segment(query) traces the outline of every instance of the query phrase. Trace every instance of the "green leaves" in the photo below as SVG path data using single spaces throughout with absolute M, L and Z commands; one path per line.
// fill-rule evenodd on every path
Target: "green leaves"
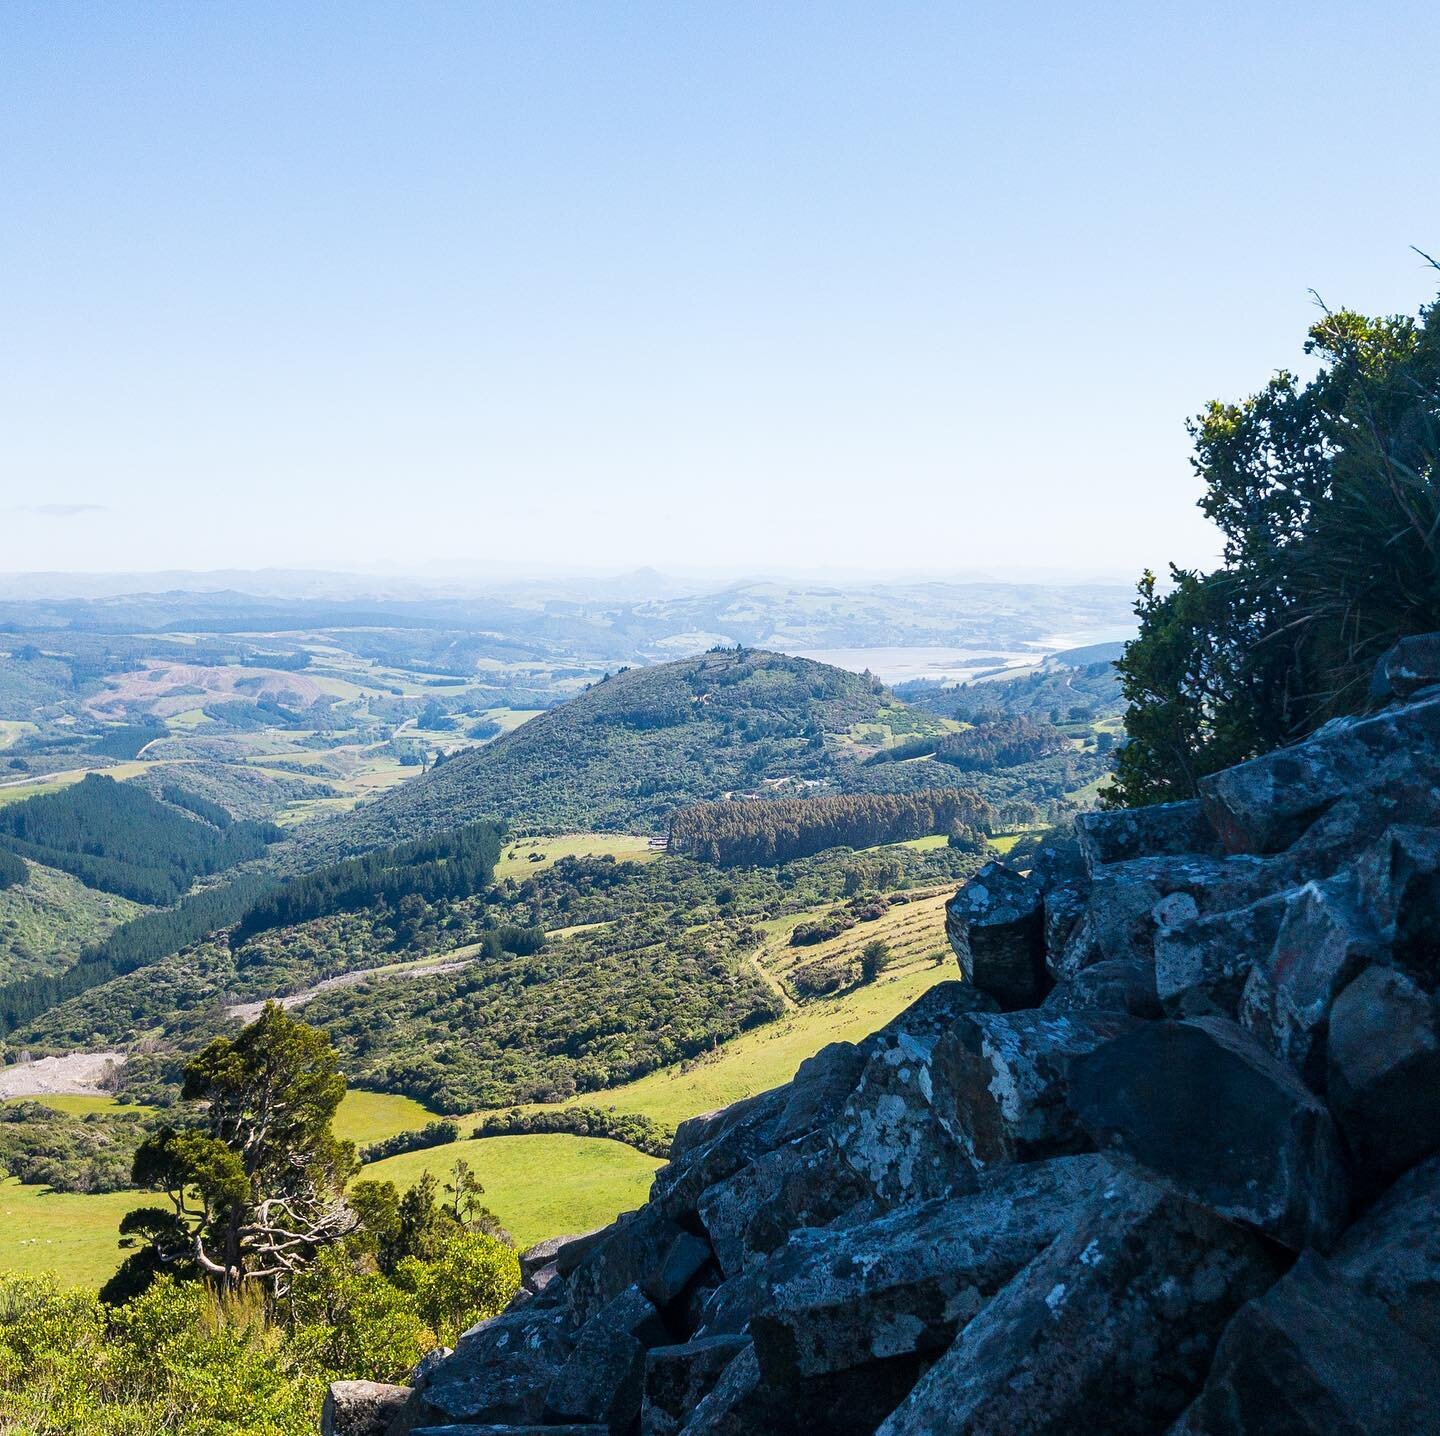
M 1301 737 L 1335 715 L 1363 708 L 1377 658 L 1402 635 L 1440 629 L 1440 308 L 1437 304 L 1411 317 L 1369 318 L 1347 311 L 1328 313 L 1311 328 L 1307 348 L 1324 362 L 1309 384 L 1284 371 L 1240 405 L 1212 402 L 1192 423 L 1196 468 L 1206 486 L 1200 506 L 1225 534 L 1224 565 L 1210 575 L 1172 570 L 1173 588 L 1162 596 L 1151 573 L 1142 578 L 1136 610 L 1141 632 L 1117 665 L 1130 706 L 1111 801 L 1137 805 L 1191 796 L 1198 777 Z

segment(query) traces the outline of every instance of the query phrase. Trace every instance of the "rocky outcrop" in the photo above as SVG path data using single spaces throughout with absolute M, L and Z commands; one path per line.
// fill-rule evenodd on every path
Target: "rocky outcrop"
M 1440 659 L 1440 635 L 1408 640 L 1376 670 L 1376 712 L 1330 724 L 1304 743 L 1204 780 L 1199 800 L 1140 812 L 1090 814 L 1024 872 L 991 863 L 958 893 L 946 917 L 963 980 L 943 983 L 863 1044 L 837 1043 L 805 1063 L 789 1086 L 683 1124 L 645 1207 L 598 1233 L 549 1243 L 522 1258 L 525 1285 L 508 1312 L 473 1329 L 406 1389 L 334 1387 L 326 1418 L 335 1432 L 577 1431 L 646 1436 L 1110 1432 L 1213 1436 L 1440 1431 Z

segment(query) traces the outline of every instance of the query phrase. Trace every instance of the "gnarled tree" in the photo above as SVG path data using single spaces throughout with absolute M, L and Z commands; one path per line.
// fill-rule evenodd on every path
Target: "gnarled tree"
M 353 1146 L 334 1137 L 331 1123 L 347 1088 L 329 1038 L 272 1003 L 235 1038 L 214 1039 L 186 1068 L 183 1097 L 197 1105 L 195 1126 L 167 1126 L 139 1147 L 132 1172 L 137 1186 L 164 1191 L 171 1204 L 130 1213 L 121 1231 L 146 1238 L 154 1262 L 195 1268 L 228 1291 L 258 1281 L 279 1295 L 321 1248 L 352 1233 L 358 1221 L 343 1197 L 344 1184 L 356 1167 Z

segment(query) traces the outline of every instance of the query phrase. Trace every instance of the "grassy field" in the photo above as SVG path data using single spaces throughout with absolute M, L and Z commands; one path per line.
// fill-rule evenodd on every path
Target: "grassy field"
M 344 1098 L 332 1128 L 340 1138 L 354 1141 L 358 1146 L 380 1141 L 403 1131 L 418 1130 L 437 1118 L 437 1114 L 410 1098 L 395 1094 L 380 1093 L 351 1089 Z
M 807 911 L 762 924 L 769 934 L 759 957 L 766 971 L 784 982 L 792 996 L 799 995 L 790 984 L 797 967 L 831 963 L 845 964 L 857 973 L 861 951 L 872 940 L 884 941 L 890 949 L 890 965 L 895 973 L 917 964 L 927 965 L 948 955 L 943 924 L 943 908 L 954 889 L 948 885 L 943 889 L 917 897 L 911 902 L 893 905 L 882 917 L 855 925 L 840 935 L 812 945 L 792 946 L 789 937 L 797 925 L 823 916 L 829 909 Z
M 47 1187 L 23 1186 L 13 1179 L 0 1180 L 0 1269 L 30 1275 L 51 1271 L 67 1286 L 97 1288 L 113 1273 L 123 1256 L 118 1244 L 117 1224 L 126 1212 L 151 1200 L 144 1194 L 129 1192 L 94 1196 L 51 1193 Z
M 22 720 L 7 720 L 0 720 L 0 750 L 12 745 L 27 733 L 38 731 L 36 724 Z
M 919 965 L 882 976 L 876 983 L 801 1007 L 780 1020 L 744 1034 L 697 1061 L 647 1075 L 637 1081 L 601 1092 L 587 1093 L 563 1105 L 612 1107 L 619 1111 L 642 1113 L 669 1125 L 787 1082 L 803 1060 L 831 1042 L 862 1040 L 914 1002 L 935 983 L 957 976 L 953 963 Z
M 0 787 L 0 804 L 21 801 L 45 793 L 51 792 L 80 781 L 88 770 L 69 770 L 32 781 L 10 783 L 7 779 Z
M 428 1170 L 443 1182 L 457 1158 L 468 1161 L 485 1187 L 485 1204 L 494 1211 L 522 1248 L 549 1236 L 592 1229 L 645 1202 L 653 1171 L 662 1163 L 616 1141 L 560 1135 L 534 1135 L 466 1140 L 440 1148 L 400 1155 L 366 1167 L 364 1176 L 393 1181 L 404 1190 Z
M 643 836 L 623 834 L 587 834 L 583 833 L 543 838 L 523 838 L 507 844 L 496 870 L 496 880 L 511 877 L 521 880 L 526 876 L 542 869 L 567 856 L 614 856 L 617 860 L 650 861 L 665 855 L 649 845 L 649 839 Z

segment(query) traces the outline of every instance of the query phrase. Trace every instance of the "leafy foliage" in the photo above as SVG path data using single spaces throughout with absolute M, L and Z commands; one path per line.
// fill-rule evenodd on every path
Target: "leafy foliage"
M 201 1285 L 162 1278 L 124 1307 L 109 1309 L 89 1293 L 60 1290 L 52 1281 L 0 1276 L 0 1417 L 12 1431 L 50 1436 L 86 1436 L 98 1432 L 137 1436 L 162 1430 L 176 1436 L 307 1436 L 317 1429 L 325 1376 L 250 1303 L 219 1301 Z
M 148 1235 L 152 1254 L 162 1263 L 190 1260 L 229 1291 L 256 1280 L 281 1291 L 320 1248 L 349 1234 L 355 1222 L 339 1195 L 354 1166 L 353 1147 L 334 1138 L 330 1125 L 346 1090 L 335 1054 L 326 1036 L 272 1004 L 235 1039 L 216 1038 L 186 1066 L 183 1098 L 200 1105 L 196 1126 L 166 1126 L 137 1149 L 132 1177 L 137 1186 L 165 1192 L 172 1208 L 142 1226 L 132 1212 L 127 1230 Z
M 359 1152 L 360 1161 L 367 1164 L 406 1152 L 423 1150 L 455 1142 L 459 1139 L 460 1131 L 458 1124 L 450 1120 L 440 1119 L 429 1123 L 417 1130 L 401 1131 L 379 1141 L 362 1147 Z
M 97 1193 L 121 1191 L 129 1188 L 134 1155 L 152 1120 L 140 1112 L 122 1110 L 76 1116 L 47 1106 L 40 1100 L 0 1105 L 0 1174 L 12 1176 L 29 1185 L 45 1185 L 58 1192 Z
M 525 1111 L 519 1108 L 486 1115 L 471 1133 L 474 1138 L 542 1133 L 564 1133 L 577 1136 L 606 1138 L 622 1142 L 648 1155 L 665 1158 L 669 1156 L 673 1135 L 672 1130 L 639 1113 L 626 1113 L 589 1106 L 574 1106 L 563 1108 Z
M 1196 469 L 1206 485 L 1201 507 L 1225 535 L 1223 567 L 1209 574 L 1172 569 L 1173 588 L 1162 594 L 1153 574 L 1144 575 L 1136 608 L 1142 630 L 1120 662 L 1129 740 L 1119 754 L 1113 801 L 1138 805 L 1189 796 L 1202 775 L 1307 734 L 1328 718 L 1363 707 L 1374 662 L 1399 636 L 1440 628 L 1440 304 L 1409 317 L 1372 319 L 1347 311 L 1326 314 L 1310 331 L 1307 349 L 1323 361 L 1310 383 L 1282 371 L 1260 392 L 1238 404 L 1212 402 L 1192 425 Z

